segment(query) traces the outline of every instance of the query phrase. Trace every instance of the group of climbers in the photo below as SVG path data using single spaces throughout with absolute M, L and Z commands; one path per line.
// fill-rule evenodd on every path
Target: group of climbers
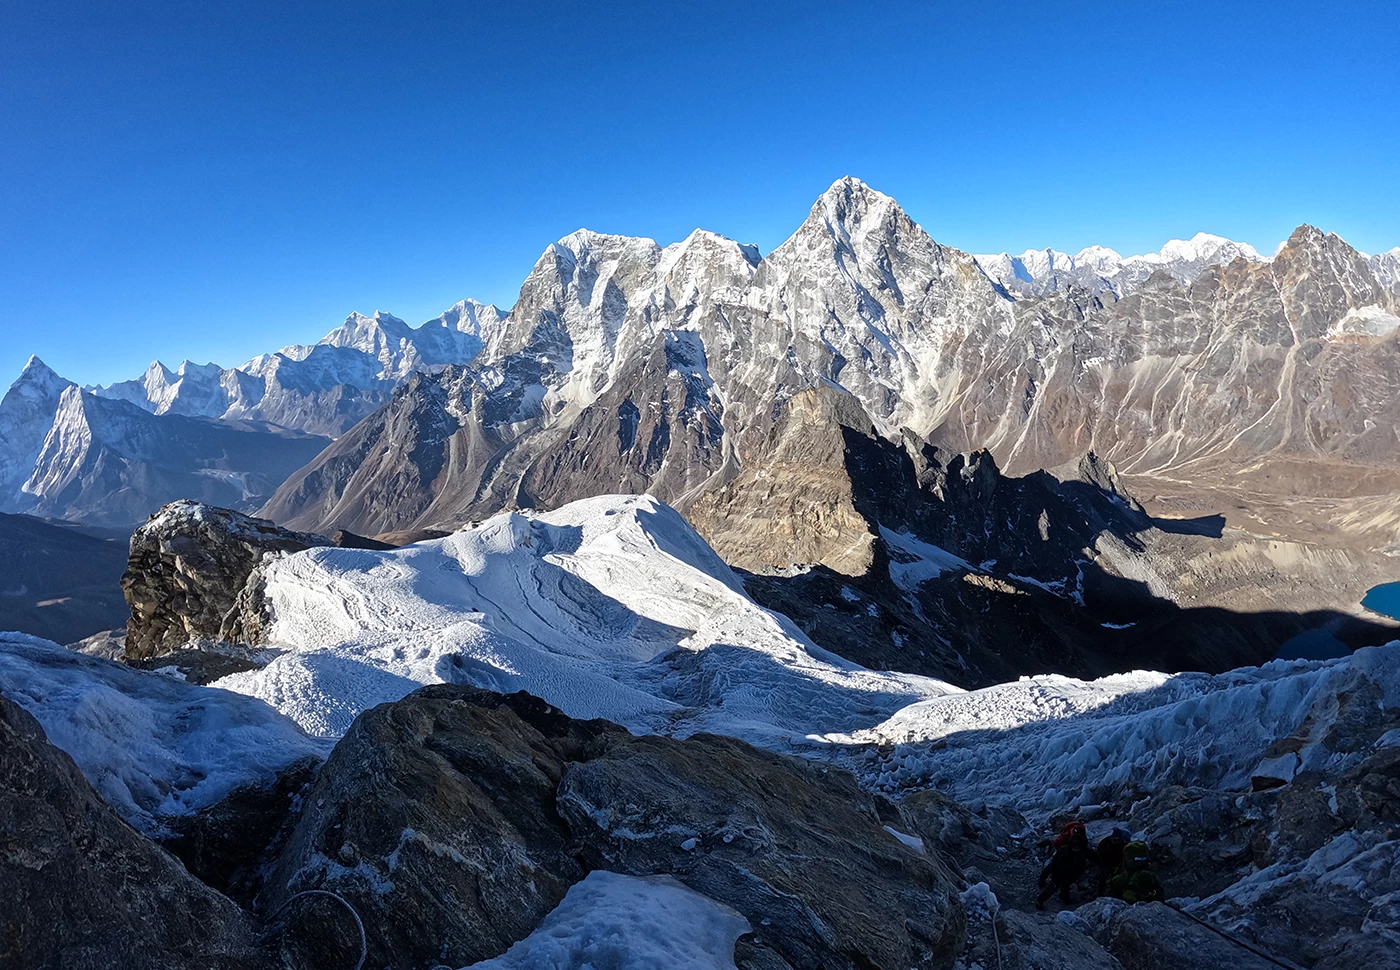
M 1039 910 L 1057 891 L 1062 904 L 1071 904 L 1071 889 L 1085 874 L 1091 864 L 1098 871 L 1097 896 L 1110 895 L 1130 903 L 1163 899 L 1163 889 L 1159 879 L 1150 867 L 1148 847 L 1145 842 L 1133 840 L 1131 834 L 1122 828 L 1116 828 L 1095 847 L 1090 846 L 1086 827 L 1081 821 L 1071 821 L 1053 841 L 1054 854 L 1039 876 L 1040 893 L 1035 904 Z

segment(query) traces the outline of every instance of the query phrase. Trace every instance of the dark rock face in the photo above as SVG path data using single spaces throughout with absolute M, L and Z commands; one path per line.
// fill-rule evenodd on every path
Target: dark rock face
M 1045 913 L 1027 913 L 1014 910 L 1007 910 L 970 920 L 969 944 L 960 961 L 963 966 L 999 967 L 1003 970 L 1122 970 L 1122 964 L 1095 939 Z
M 342 548 L 350 548 L 372 550 L 387 550 L 397 548 L 393 544 L 374 538 L 362 536 L 345 530 L 338 530 L 331 538 L 332 545 Z
M 451 534 L 447 530 L 435 529 L 413 529 L 415 530 L 394 531 L 378 534 L 374 539 L 387 545 L 396 548 L 422 541 L 443 538 Z
M 127 569 L 120 583 L 132 613 L 127 625 L 126 659 L 141 660 L 174 650 L 195 639 L 257 642 L 261 617 L 257 590 L 244 590 L 257 565 L 269 554 L 293 552 L 329 543 L 320 536 L 294 532 L 237 512 L 181 500 L 166 506 L 133 534 Z
M 1394 637 L 1392 629 L 1324 611 L 1248 613 L 1178 606 L 1158 574 L 1172 562 L 1163 541 L 1186 542 L 1192 556 L 1208 556 L 1209 535 L 1170 535 L 1163 530 L 1189 527 L 1148 517 L 1110 463 L 1091 454 L 1063 479 L 1041 472 L 1017 478 L 1001 474 L 989 452 L 948 456 L 907 432 L 896 445 L 870 432 L 843 425 L 841 461 L 849 472 L 845 503 L 864 532 L 870 564 L 857 576 L 820 565 L 793 575 L 752 573 L 745 578 L 746 590 L 759 602 L 792 618 L 815 642 L 868 667 L 925 673 L 974 688 L 1050 669 L 1088 679 L 1129 668 L 1217 671 L 1271 660 L 1280 644 L 1302 631 L 1330 625 L 1353 645 L 1384 642 Z M 920 544 L 935 546 L 962 561 L 915 584 L 894 581 L 897 573 L 919 563 Z M 725 486 L 690 508 L 691 519 L 704 515 L 731 487 Z M 812 519 L 803 509 L 788 509 L 796 522 Z M 807 478 L 805 495 L 818 495 Z
M 656 737 L 634 738 L 607 721 L 573 722 L 534 698 L 439 684 L 361 715 L 305 794 L 306 807 L 264 890 L 263 905 L 274 909 L 301 889 L 328 888 L 350 899 L 370 929 L 370 965 L 413 967 L 460 965 L 496 956 L 530 932 L 592 867 L 640 875 L 666 874 L 742 912 L 755 929 L 739 948 L 746 967 L 878 968 L 949 967 L 962 943 L 963 918 L 948 869 L 884 832 L 876 804 L 841 770 L 762 752 L 737 741 L 704 735 L 684 741 Z M 341 931 L 328 914 L 324 932 L 328 938 Z M 315 936 L 315 920 L 306 918 L 302 931 Z
M 265 869 L 275 858 L 290 833 L 287 827 L 296 815 L 295 809 L 321 761 L 311 757 L 293 763 L 279 774 L 274 785 L 237 788 L 214 806 L 194 816 L 169 818 L 168 824 L 175 834 L 162 840 L 162 846 L 181 860 L 191 874 L 246 908 L 250 908 L 261 889 Z
M 305 810 L 268 883 L 266 903 L 272 909 L 303 889 L 324 888 L 343 894 L 358 910 L 370 931 L 370 966 L 425 967 L 439 963 L 461 966 L 494 957 L 530 933 L 587 871 L 571 853 L 572 836 L 555 810 L 555 793 L 567 761 L 593 756 L 622 729 L 603 722 L 574 722 L 527 695 L 501 696 L 464 688 L 435 685 L 361 715 L 333 752 L 305 797 Z M 326 933 L 340 933 L 339 923 L 331 922 Z
M 129 666 L 146 670 L 175 669 L 187 682 L 204 686 L 231 674 L 258 669 L 260 665 L 234 651 L 223 652 L 194 648 L 181 648 L 168 653 L 160 654 L 140 660 L 131 660 L 123 657 L 110 659 L 125 659 Z
M 140 970 L 263 968 L 243 913 L 231 902 L 191 876 L 176 860 L 128 826 L 94 792 L 68 756 L 48 743 L 36 720 L 13 703 L 0 696 L 0 900 L 0 965 L 16 970 L 61 967 L 65 970 L 103 970 L 115 966 Z
M 756 927 L 755 936 L 766 941 L 792 965 L 814 968 L 949 966 L 963 943 L 964 927 L 950 872 L 939 863 L 914 851 L 883 830 L 874 801 L 844 772 L 758 750 L 732 739 L 700 734 L 682 743 L 658 737 L 631 738 L 612 746 L 604 757 L 568 767 L 559 794 L 560 810 L 584 844 L 584 857 L 592 866 L 639 875 L 669 871 L 694 889 L 737 909 Z
M 1161 902 L 1152 902 L 1121 908 L 1102 935 L 1106 938 L 1106 947 L 1126 970 L 1192 970 L 1203 967 L 1227 967 L 1233 970 L 1278 970 L 1278 964 L 1233 942 Z
M 1033 847 L 1028 841 L 1033 831 L 1021 814 L 1008 806 L 980 806 L 975 810 L 931 789 L 911 794 L 899 801 L 899 810 L 908 832 L 922 839 L 924 844 L 950 863 L 968 883 L 987 882 L 994 887 L 1007 906 L 1034 896 L 1033 886 L 1039 868 L 1033 860 Z

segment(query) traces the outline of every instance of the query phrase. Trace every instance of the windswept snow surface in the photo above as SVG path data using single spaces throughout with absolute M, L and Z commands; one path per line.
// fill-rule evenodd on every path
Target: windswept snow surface
M 212 805 L 241 785 L 270 783 L 281 769 L 300 757 L 328 755 L 329 744 L 306 736 L 293 723 L 260 701 L 226 691 L 189 684 L 179 679 L 72 652 L 52 642 L 18 633 L 0 633 L 0 692 L 30 712 L 40 722 L 50 742 L 70 755 L 95 789 L 134 827 L 153 836 L 164 831 L 163 818 L 190 813 Z
M 549 514 L 507 512 L 451 536 L 391 551 L 317 548 L 272 561 L 265 568 L 265 597 L 274 614 L 271 639 L 287 651 L 261 670 L 227 676 L 217 685 L 263 699 L 316 735 L 341 735 L 361 709 L 398 698 L 424 683 L 461 682 L 503 692 L 526 690 L 577 718 L 605 717 L 638 732 L 685 736 L 700 731 L 727 734 L 770 747 L 807 735 L 872 727 L 908 704 L 959 690 L 932 678 L 864 670 L 815 645 L 789 621 L 752 603 L 736 576 L 673 509 L 648 496 L 606 496 L 575 502 Z
M 737 939 L 752 928 L 746 919 L 736 911 L 665 876 L 632 877 L 598 869 L 570 888 L 558 907 L 527 937 L 498 958 L 477 963 L 463 970 L 703 970 L 734 970 L 733 953 Z
M 1338 696 L 1359 690 L 1365 681 L 1380 686 L 1382 706 L 1400 707 L 1400 641 L 1327 662 L 1275 661 L 1259 668 L 1242 668 L 1219 675 L 1134 672 L 1086 682 L 1060 676 L 1038 677 L 913 704 L 874 729 L 827 739 L 840 744 L 895 745 L 886 757 L 867 747 L 868 760 L 853 767 L 879 787 L 894 790 L 936 787 L 959 800 L 1010 803 L 1034 819 L 1066 808 L 1096 805 L 1117 790 L 1156 791 L 1169 784 L 1192 784 L 1224 789 L 1246 788 L 1272 742 L 1304 731 L 1306 737 L 1292 770 L 1343 771 L 1361 754 L 1354 751 L 1332 751 L 1320 741 L 1338 717 Z

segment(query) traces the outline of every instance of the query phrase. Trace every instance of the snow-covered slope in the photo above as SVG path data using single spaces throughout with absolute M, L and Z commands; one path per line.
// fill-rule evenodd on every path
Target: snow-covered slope
M 544 514 L 508 512 L 442 539 L 385 552 L 330 548 L 312 549 L 264 564 L 264 597 L 273 614 L 272 644 L 286 651 L 261 670 L 224 677 L 218 685 L 263 699 L 315 734 L 339 735 L 360 711 L 433 682 L 462 682 L 503 692 L 527 690 L 576 717 L 606 717 L 637 731 L 685 736 L 700 731 L 724 733 L 773 747 L 810 733 L 870 727 L 910 702 L 958 690 L 929 678 L 866 671 L 815 646 L 788 620 L 754 605 L 733 573 L 673 510 L 648 497 L 603 496 Z
M 1255 263 L 1266 261 L 1252 246 L 1203 232 L 1187 240 L 1169 240 L 1158 253 L 1123 257 L 1113 250 L 1100 246 L 1087 247 L 1073 256 L 1051 249 L 1027 251 L 1016 257 L 1006 253 L 979 255 L 975 257 L 985 271 L 1010 291 L 1029 296 L 1039 296 L 1063 290 L 1072 285 L 1080 286 L 1095 294 L 1110 293 L 1119 298 L 1131 293 L 1155 272 L 1161 271 L 1184 283 L 1192 283 L 1209 266 L 1226 264 L 1238 258 Z
M 266 667 L 226 677 L 207 689 L 72 653 L 31 637 L 0 635 L 0 690 L 30 709 L 106 797 L 139 827 L 157 828 L 161 817 L 205 807 L 240 782 L 262 778 L 303 755 L 320 753 L 365 708 L 399 698 L 425 683 L 458 681 L 500 691 L 527 690 L 575 717 L 606 717 L 639 732 L 685 736 L 705 730 L 848 765 L 870 785 L 898 793 L 934 786 L 963 801 L 1010 804 L 1038 823 L 1054 814 L 1132 800 L 1177 784 L 1238 791 L 1258 774 L 1286 780 L 1303 771 L 1342 772 L 1397 734 L 1376 735 L 1400 707 L 1400 641 L 1327 662 L 1283 661 L 1217 675 L 1134 672 L 1088 682 L 1046 675 L 968 693 L 931 679 L 864 669 L 821 651 L 785 618 L 755 606 L 733 574 L 675 512 L 649 498 L 609 496 L 581 501 L 547 514 L 506 513 L 442 539 L 384 552 L 322 547 L 268 560 L 259 569 L 272 624 Z
M 1370 264 L 1380 282 L 1395 292 L 1400 293 L 1400 246 L 1386 252 L 1370 257 Z
M 326 756 L 330 746 L 301 732 L 292 722 L 260 702 L 235 693 L 185 683 L 179 676 L 147 672 L 70 651 L 51 642 L 17 633 L 0 633 L 0 692 L 29 711 L 40 722 L 50 742 L 67 752 L 100 794 L 130 823 L 150 835 L 162 832 L 165 819 L 211 807 L 239 785 L 270 783 L 281 769 L 302 756 Z
M 570 889 L 562 902 L 531 934 L 500 957 L 471 965 L 463 970 L 573 970 L 596 967 L 620 970 L 734 970 L 735 940 L 752 929 L 748 921 L 735 910 L 695 891 L 670 876 L 635 877 L 597 869 Z
M 1011 804 L 1032 818 L 1095 806 L 1124 788 L 1153 793 L 1175 783 L 1227 790 L 1249 789 L 1251 776 L 1260 771 L 1287 779 L 1304 770 L 1338 773 L 1356 763 L 1367 748 L 1324 744 L 1324 736 L 1340 717 L 1339 698 L 1369 696 L 1376 708 L 1400 708 L 1400 641 L 1330 661 L 1279 661 L 1216 675 L 1137 672 L 1085 682 L 1059 676 L 1044 676 L 913 704 L 871 730 L 829 738 L 834 743 L 892 745 L 894 750 L 865 767 L 877 784 L 895 791 L 934 786 L 961 800 Z M 1273 743 L 1302 732 L 1307 736 L 1274 763 L 1264 756 Z

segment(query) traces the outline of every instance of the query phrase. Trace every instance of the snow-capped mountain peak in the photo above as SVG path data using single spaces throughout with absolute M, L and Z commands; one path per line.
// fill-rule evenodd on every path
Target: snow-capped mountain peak
M 1386 252 L 1371 256 L 1368 261 L 1379 282 L 1396 293 L 1400 295 L 1400 245 Z
M 0 511 L 8 511 L 18 499 L 20 488 L 32 469 L 65 391 L 74 385 L 57 374 L 37 356 L 31 356 L 20 374 L 0 400 L 0 483 Z
M 1123 257 L 1116 251 L 1110 248 L 1097 245 L 1092 245 L 1079 251 L 1073 258 L 1074 263 L 1079 266 L 1086 266 L 1101 274 L 1111 272 L 1123 263 Z
M 1151 262 L 1154 255 L 1164 262 L 1178 261 L 1183 262 L 1205 262 L 1209 264 L 1227 262 L 1237 258 L 1243 258 L 1252 262 L 1262 261 L 1262 257 L 1255 248 L 1246 243 L 1236 242 L 1227 238 L 1199 231 L 1190 240 L 1170 239 L 1157 254 L 1137 257 Z
M 1170 239 L 1159 252 L 1124 257 L 1112 249 L 1097 245 L 1084 248 L 1073 256 L 1053 249 L 1029 250 L 1016 257 L 1006 253 L 978 255 L 976 259 L 988 275 L 1011 291 L 1021 295 L 1038 296 L 1063 290 L 1070 285 L 1080 286 L 1095 294 L 1110 293 L 1117 297 L 1127 296 L 1160 269 L 1184 284 L 1194 282 L 1208 266 L 1228 264 L 1236 259 L 1262 263 L 1266 259 L 1251 245 L 1199 231 L 1188 240 Z
M 72 383 L 61 377 L 55 372 L 36 355 L 31 355 L 17 378 L 10 386 L 10 391 L 26 397 L 50 396 L 59 394 Z
M 851 246 L 854 240 L 863 238 L 872 233 L 888 232 L 897 218 L 910 221 L 896 201 L 891 197 L 871 188 L 859 179 L 849 176 L 839 179 L 827 189 L 812 207 L 807 221 L 793 238 L 798 238 L 808 226 L 821 226 L 839 246 Z

